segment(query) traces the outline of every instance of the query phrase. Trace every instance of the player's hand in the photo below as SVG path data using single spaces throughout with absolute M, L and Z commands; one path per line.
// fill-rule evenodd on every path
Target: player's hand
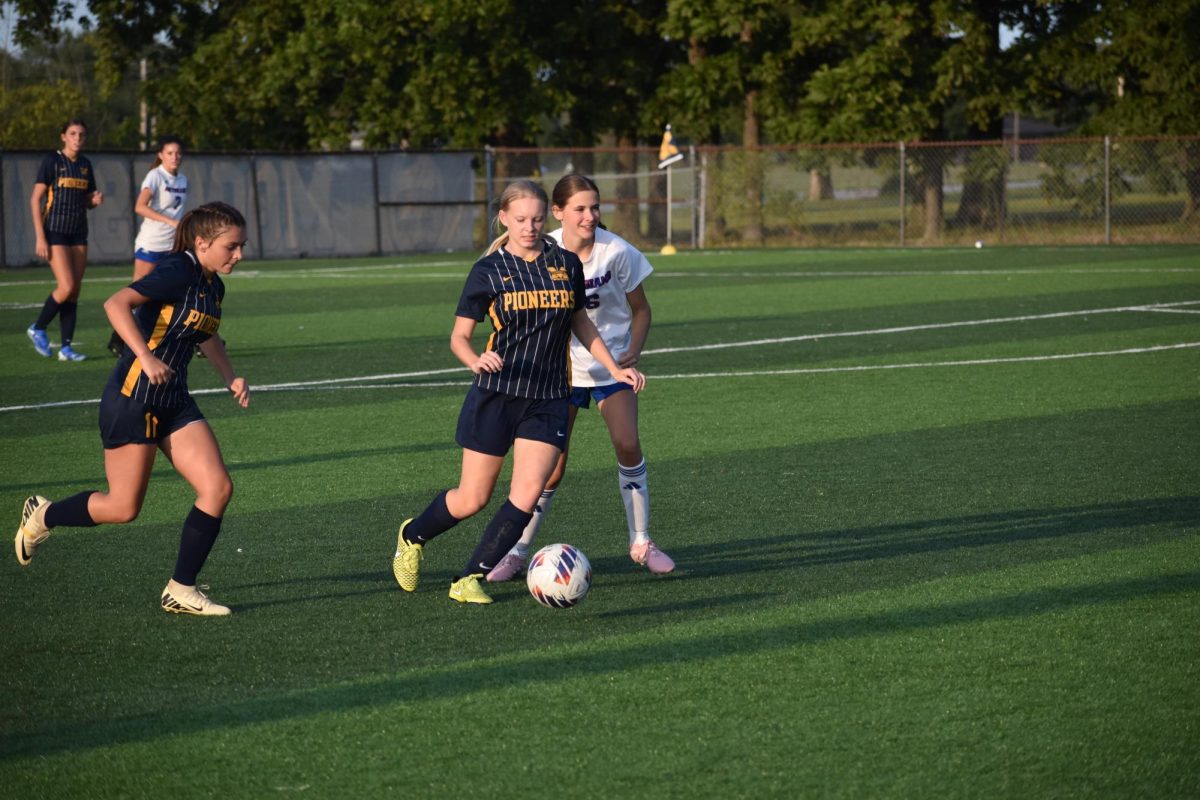
M 631 385 L 636 393 L 641 391 L 645 385 L 645 376 L 638 370 L 631 367 L 621 369 L 618 374 L 614 376 L 623 382 Z
M 231 392 L 236 402 L 243 408 L 248 407 L 250 396 L 250 392 L 248 384 L 244 378 L 239 376 L 234 378 L 228 386 L 229 391 Z
M 156 385 L 161 385 L 166 383 L 173 377 L 175 373 L 173 369 L 152 354 L 145 359 L 141 359 L 143 373 L 146 375 L 151 384 Z
M 99 189 L 93 192 L 91 199 L 91 207 L 93 208 L 97 207 L 101 205 L 104 199 L 104 195 Z
M 500 371 L 503 366 L 503 360 L 496 351 L 486 351 L 477 359 L 475 364 L 471 368 L 474 374 L 479 374 L 482 372 L 494 373 Z
M 49 247 L 45 238 L 38 238 L 35 245 L 35 254 L 40 259 L 48 262 L 50 254 L 49 251 Z

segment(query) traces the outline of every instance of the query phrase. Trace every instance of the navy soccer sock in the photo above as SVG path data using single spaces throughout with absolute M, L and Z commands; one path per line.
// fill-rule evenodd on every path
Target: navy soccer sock
M 444 490 L 437 495 L 425 510 L 406 527 L 404 533 L 405 540 L 411 543 L 423 544 L 458 524 L 460 520 L 452 515 L 448 510 L 446 502 L 447 491 Z
M 52 503 L 45 513 L 44 522 L 48 528 L 55 528 L 60 526 L 73 527 L 93 527 L 97 525 L 88 512 L 88 500 L 95 491 L 89 490 Z
M 69 346 L 72 340 L 76 326 L 77 314 L 77 303 L 72 301 L 59 304 L 59 314 L 62 346 Z
M 51 293 L 47 298 L 37 319 L 34 324 L 35 329 L 45 330 L 49 324 L 59 312 L 60 306 Z
M 173 576 L 175 581 L 185 586 L 195 586 L 199 571 L 203 566 L 219 534 L 222 518 L 214 517 L 193 506 L 186 519 L 182 530 L 178 557 Z
M 520 510 L 507 499 L 489 523 L 480 541 L 459 578 L 474 574 L 486 574 L 497 565 L 519 539 L 523 531 L 532 518 L 533 513 Z

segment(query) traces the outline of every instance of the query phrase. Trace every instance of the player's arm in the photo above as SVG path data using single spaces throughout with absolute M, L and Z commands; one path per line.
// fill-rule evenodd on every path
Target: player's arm
M 618 362 L 622 367 L 634 367 L 639 363 L 640 355 L 647 339 L 651 321 L 651 308 L 642 286 L 640 284 L 626 295 L 629 303 L 632 315 L 630 327 L 630 344 L 627 350 L 620 355 Z
M 135 213 L 145 218 L 167 224 L 173 227 L 177 227 L 177 221 L 154 210 L 150 205 L 150 200 L 152 196 L 152 192 L 151 188 L 147 186 L 142 188 L 137 198 L 135 205 Z
M 42 214 L 42 210 L 49 185 L 41 182 L 35 182 L 31 193 L 30 204 L 35 235 L 35 251 L 37 258 L 49 261 L 49 248 L 47 244 Z
M 88 179 L 88 209 L 91 210 L 101 205 L 104 200 L 103 192 L 98 189 L 95 180 L 95 170 L 89 170 Z
M 239 405 L 244 408 L 248 407 L 250 393 L 248 384 L 244 377 L 238 376 L 232 366 L 223 341 L 219 336 L 213 335 L 199 345 L 199 348 L 216 371 Z
M 572 333 L 597 361 L 605 367 L 613 377 L 632 386 L 635 392 L 640 392 L 645 385 L 645 376 L 633 367 L 621 367 L 614 359 L 585 310 L 581 308 L 573 314 L 571 323 Z
M 105 300 L 104 309 L 110 324 L 138 359 L 141 364 L 143 372 L 151 383 L 156 385 L 166 383 L 174 375 L 174 370 L 155 356 L 142 336 L 133 314 L 135 308 L 151 301 L 148 297 L 129 287 L 124 287 Z
M 451 350 L 456 357 L 475 374 L 482 372 L 497 372 L 503 367 L 503 361 L 499 354 L 493 351 L 486 351 L 482 354 L 476 354 L 471 339 L 477 324 L 476 320 L 468 317 L 456 316 L 450 339 Z

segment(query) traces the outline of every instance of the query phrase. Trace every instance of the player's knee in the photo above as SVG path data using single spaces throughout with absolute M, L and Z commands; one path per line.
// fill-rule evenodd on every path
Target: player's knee
M 641 462 L 643 455 L 640 446 L 640 440 L 635 436 L 631 437 L 621 437 L 614 440 L 614 447 L 619 463 L 626 466 L 634 466 Z
M 218 507 L 223 510 L 229 503 L 233 494 L 233 482 L 227 473 L 214 479 L 198 493 L 208 507 Z
M 137 519 L 140 513 L 140 506 L 134 502 L 119 502 L 108 507 L 106 516 L 109 518 L 104 521 L 116 524 L 124 524 L 132 522 Z
M 486 494 L 479 492 L 468 492 L 460 490 L 456 498 L 457 502 L 457 506 L 453 513 L 458 518 L 464 518 L 475 515 L 487 505 L 490 499 L 490 494 Z

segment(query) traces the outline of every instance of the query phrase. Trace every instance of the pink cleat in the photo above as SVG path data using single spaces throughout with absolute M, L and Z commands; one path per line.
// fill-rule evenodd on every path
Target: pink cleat
M 673 560 L 656 546 L 652 540 L 630 546 L 630 556 L 634 562 L 647 567 L 653 574 L 666 574 L 674 570 L 675 564 Z
M 488 572 L 486 578 L 487 582 L 503 582 L 511 580 L 523 571 L 526 563 L 526 557 L 519 555 L 510 552 L 502 558 L 498 565 Z

